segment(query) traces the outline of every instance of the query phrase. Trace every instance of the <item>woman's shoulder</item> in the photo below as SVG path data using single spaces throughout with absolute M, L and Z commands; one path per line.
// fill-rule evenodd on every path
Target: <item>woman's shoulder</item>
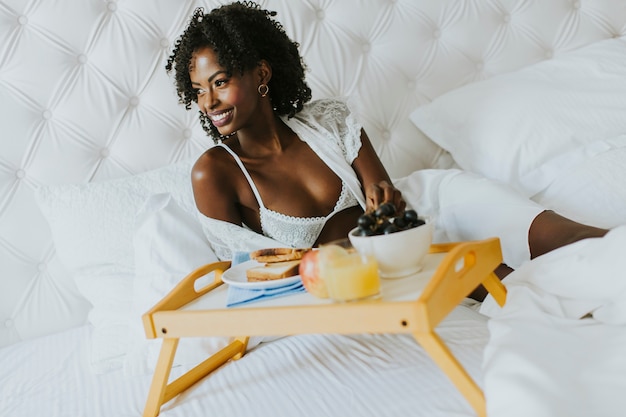
M 219 149 L 221 146 L 212 146 L 204 151 L 197 159 L 194 164 L 193 169 L 208 169 L 210 166 L 220 162 L 224 158 L 220 155 L 223 151 Z
M 195 180 L 210 178 L 217 179 L 221 178 L 224 174 L 228 172 L 234 167 L 232 158 L 226 158 L 226 151 L 220 146 L 213 146 L 201 154 L 192 166 L 192 175 Z

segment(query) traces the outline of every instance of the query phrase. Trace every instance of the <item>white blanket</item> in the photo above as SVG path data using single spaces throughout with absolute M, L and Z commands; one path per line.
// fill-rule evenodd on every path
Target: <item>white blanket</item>
M 483 366 L 488 415 L 492 417 L 540 416 L 626 416 L 626 226 L 621 226 L 608 233 L 604 238 L 584 240 L 549 253 L 525 264 L 503 281 L 508 289 L 507 304 L 500 310 L 490 297 L 483 304 L 480 311 L 492 317 L 489 323 L 490 339 L 485 351 Z
M 285 337 L 275 341 L 258 345 L 239 360 L 230 362 L 162 407 L 160 417 L 203 417 L 208 416 L 231 417 L 292 417 L 296 416 L 353 417 L 409 416 L 418 417 L 471 417 L 475 415 L 469 404 L 445 375 L 410 335 L 325 335 L 321 334 Z M 88 325 L 9 346 L 0 350 L 0 417 L 138 417 L 143 413 L 152 374 L 128 376 L 120 369 L 97 375 L 89 371 L 86 361 L 93 329 Z M 486 318 L 469 307 L 459 306 L 438 327 L 439 334 L 474 379 L 481 383 L 480 358 L 487 339 Z M 180 376 L 190 366 L 179 366 L 172 369 L 172 379 Z

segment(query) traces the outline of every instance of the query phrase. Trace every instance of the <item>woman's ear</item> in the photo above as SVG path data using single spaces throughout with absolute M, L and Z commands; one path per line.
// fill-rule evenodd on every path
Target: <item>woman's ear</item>
M 271 79 L 272 75 L 272 69 L 269 63 L 265 60 L 261 60 L 258 65 L 257 68 L 257 72 L 259 79 L 259 84 L 268 84 Z

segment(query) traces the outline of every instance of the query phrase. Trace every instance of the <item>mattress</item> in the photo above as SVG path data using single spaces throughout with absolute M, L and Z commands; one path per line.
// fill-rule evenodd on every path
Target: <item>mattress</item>
M 346 335 L 317 334 L 285 337 L 261 344 L 247 353 L 242 359 L 228 363 L 162 407 L 160 416 L 291 416 L 388 416 L 401 415 L 424 416 L 474 416 L 473 410 L 448 379 L 410 336 L 370 334 Z M 142 414 L 152 376 L 148 374 L 129 377 L 119 370 L 97 375 L 89 372 L 85 363 L 92 330 L 88 324 L 77 328 L 5 347 L 0 352 L 0 415 L 15 417 L 45 416 L 50 417 L 136 417 Z M 457 307 L 439 327 L 439 333 L 472 377 L 481 385 L 482 378 L 481 369 L 482 353 L 488 340 L 487 319 L 468 304 Z M 183 373 L 186 367 L 173 367 L 172 379 Z

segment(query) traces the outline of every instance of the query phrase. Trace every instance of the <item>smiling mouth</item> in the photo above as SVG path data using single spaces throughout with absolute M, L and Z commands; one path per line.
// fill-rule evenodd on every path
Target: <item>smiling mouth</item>
M 209 115 L 210 120 L 215 124 L 219 124 L 231 115 L 232 115 L 233 111 L 229 110 L 221 113 Z

